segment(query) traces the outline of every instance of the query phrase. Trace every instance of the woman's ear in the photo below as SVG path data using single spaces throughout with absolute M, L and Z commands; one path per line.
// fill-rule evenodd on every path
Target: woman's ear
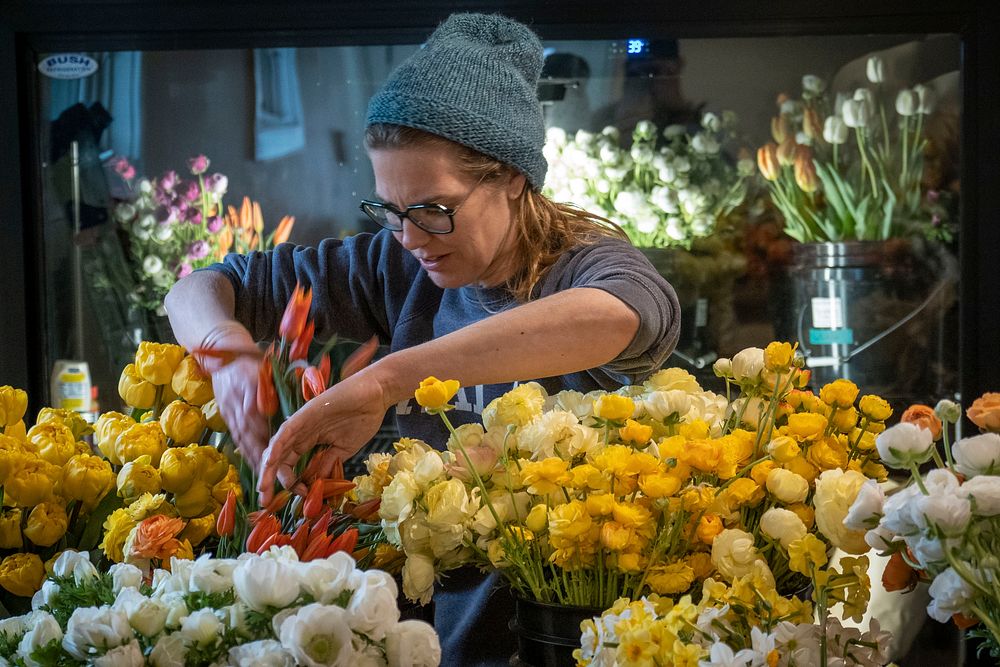
M 519 172 L 514 171 L 508 183 L 507 194 L 509 199 L 514 200 L 518 199 L 523 192 L 526 185 L 526 177 Z

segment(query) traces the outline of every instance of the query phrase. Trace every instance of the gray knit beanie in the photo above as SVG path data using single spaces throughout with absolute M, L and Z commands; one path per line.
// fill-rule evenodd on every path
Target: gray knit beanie
M 537 86 L 543 63 L 542 45 L 536 35 L 524 25 L 502 15 L 453 14 L 439 26 L 419 50 L 393 71 L 385 85 L 369 101 L 366 125 L 385 123 L 420 129 L 452 140 L 514 167 L 524 174 L 534 189 L 541 189 L 548 167 L 542 151 L 545 139 L 543 115 L 537 95 Z

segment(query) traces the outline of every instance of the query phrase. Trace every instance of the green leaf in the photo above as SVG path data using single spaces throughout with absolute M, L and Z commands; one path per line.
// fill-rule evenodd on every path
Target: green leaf
M 113 511 L 124 506 L 123 500 L 113 491 L 109 491 L 89 516 L 86 525 L 77 544 L 78 551 L 89 551 L 95 548 L 101 540 L 104 522 Z

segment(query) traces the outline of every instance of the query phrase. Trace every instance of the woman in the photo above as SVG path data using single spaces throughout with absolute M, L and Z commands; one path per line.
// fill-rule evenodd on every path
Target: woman
M 401 433 L 443 448 L 447 436 L 438 419 L 425 415 L 409 400 L 421 380 L 430 375 L 459 380 L 464 388 L 451 415 L 456 423 L 475 421 L 485 405 L 520 381 L 537 380 L 551 392 L 567 388 L 586 391 L 640 381 L 662 365 L 677 341 L 680 313 L 674 291 L 610 223 L 571 207 L 553 204 L 539 193 L 545 174 L 543 118 L 535 92 L 542 63 L 542 45 L 527 27 L 500 16 L 464 14 L 446 19 L 421 49 L 395 71 L 369 104 L 366 145 L 375 173 L 376 199 L 362 202 L 362 210 L 385 230 L 321 243 L 317 249 L 284 245 L 270 252 L 228 257 L 226 262 L 178 281 L 165 302 L 178 341 L 186 347 L 240 348 L 274 336 L 283 310 L 297 282 L 312 286 L 317 340 L 335 335 L 363 341 L 376 334 L 391 353 L 315 398 L 285 422 L 269 443 L 265 424 L 255 407 L 257 360 L 248 356 L 222 367 L 210 367 L 219 408 L 243 454 L 261 468 L 259 489 L 265 503 L 273 493 L 275 480 L 290 485 L 295 461 L 318 443 L 329 444 L 347 459 L 376 433 L 387 411 L 394 406 Z M 447 664 L 486 663 L 485 653 L 460 652 L 465 618 L 450 629 L 439 624 Z M 438 616 L 453 614 L 453 607 L 438 597 Z

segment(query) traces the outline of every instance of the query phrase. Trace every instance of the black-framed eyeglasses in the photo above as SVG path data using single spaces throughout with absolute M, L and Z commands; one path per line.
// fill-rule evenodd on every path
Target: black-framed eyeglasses
M 417 204 L 408 206 L 402 211 L 390 204 L 372 200 L 363 199 L 359 207 L 370 219 L 383 228 L 395 232 L 403 231 L 403 219 L 408 219 L 415 225 L 424 231 L 431 234 L 448 234 L 454 231 L 454 216 L 458 210 L 471 196 L 483 181 L 481 179 L 455 208 L 450 208 L 440 204 L 433 203 Z

